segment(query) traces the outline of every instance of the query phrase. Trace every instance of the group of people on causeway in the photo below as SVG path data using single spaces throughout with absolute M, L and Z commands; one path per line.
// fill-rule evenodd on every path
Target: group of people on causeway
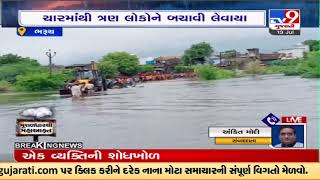
M 146 73 L 140 73 L 135 76 L 130 77 L 126 76 L 119 76 L 113 79 L 109 79 L 103 80 L 101 87 L 105 90 L 108 89 L 116 89 L 125 88 L 131 86 L 131 87 L 135 87 L 137 83 L 140 83 L 149 81 L 153 81 L 170 80 L 180 78 L 190 78 L 195 77 L 195 74 L 191 72 L 185 73 L 169 73 L 153 72 L 150 72 Z M 70 90 L 73 98 L 79 98 L 84 95 L 89 95 L 97 91 L 96 87 L 95 86 L 96 83 L 92 83 L 93 80 L 83 81 L 74 79 L 66 83 L 66 87 L 65 88 Z

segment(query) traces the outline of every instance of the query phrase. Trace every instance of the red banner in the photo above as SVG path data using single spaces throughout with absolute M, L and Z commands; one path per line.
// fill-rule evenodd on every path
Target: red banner
M 260 149 L 254 150 L 166 150 L 162 149 L 156 150 L 157 149 L 135 150 L 127 150 L 122 149 L 116 150 L 112 149 L 92 149 L 70 150 L 24 150 L 16 149 L 14 155 L 16 161 L 21 162 L 319 162 L 319 151 L 316 149 L 292 150 L 264 150 Z
M 283 116 L 281 119 L 282 123 L 307 123 L 307 117 L 305 116 Z

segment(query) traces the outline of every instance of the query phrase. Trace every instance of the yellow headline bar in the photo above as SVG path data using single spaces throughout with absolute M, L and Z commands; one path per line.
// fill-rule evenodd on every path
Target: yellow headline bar
M 268 145 L 272 143 L 272 138 L 264 137 L 219 137 L 215 138 L 215 143 L 221 145 L 234 145 L 238 144 L 245 145 L 254 145 L 252 144 L 259 145 Z
M 320 163 L 0 163 L 0 179 L 240 179 L 320 179 Z

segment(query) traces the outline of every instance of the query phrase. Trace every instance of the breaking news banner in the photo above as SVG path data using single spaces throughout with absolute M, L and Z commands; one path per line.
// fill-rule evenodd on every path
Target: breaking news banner
M 32 164 L 28 163 L 21 163 L 17 164 L 13 163 L 8 163 L 6 164 L 0 164 L 0 177 L 6 179 L 37 179 L 41 178 L 60 179 L 239 179 L 273 179 L 277 178 L 286 179 L 318 179 L 320 176 L 319 163 L 301 164 L 303 163 L 288 163 L 284 164 L 266 163 L 262 164 L 252 163 L 134 163 L 62 163 L 36 163 Z
M 14 144 L 14 148 L 17 149 L 82 149 L 83 147 L 83 143 L 81 142 L 15 142 Z
M 19 10 L 19 15 L 18 17 L 19 25 L 25 27 L 43 27 L 41 26 L 50 27 L 266 27 L 266 10 L 221 10 L 209 11 L 201 10 L 197 11 L 181 10 L 182 11 L 165 10 L 153 11 L 155 10 L 137 11 L 120 11 L 110 10 L 106 11 L 96 10 L 48 10 L 44 11 L 36 10 Z

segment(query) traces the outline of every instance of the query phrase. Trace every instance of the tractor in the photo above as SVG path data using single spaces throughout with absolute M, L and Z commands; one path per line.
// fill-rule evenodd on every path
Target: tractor
M 73 69 L 75 73 L 74 77 L 75 78 L 66 82 L 65 83 L 63 89 L 60 90 L 60 95 L 71 95 L 71 89 L 72 85 L 76 83 L 79 84 L 84 84 L 84 93 L 88 93 L 90 91 L 95 91 L 93 92 L 101 91 L 105 91 L 107 90 L 107 86 L 106 79 L 101 76 L 98 71 L 96 63 L 92 60 L 91 64 L 77 64 L 64 67 L 67 69 Z

